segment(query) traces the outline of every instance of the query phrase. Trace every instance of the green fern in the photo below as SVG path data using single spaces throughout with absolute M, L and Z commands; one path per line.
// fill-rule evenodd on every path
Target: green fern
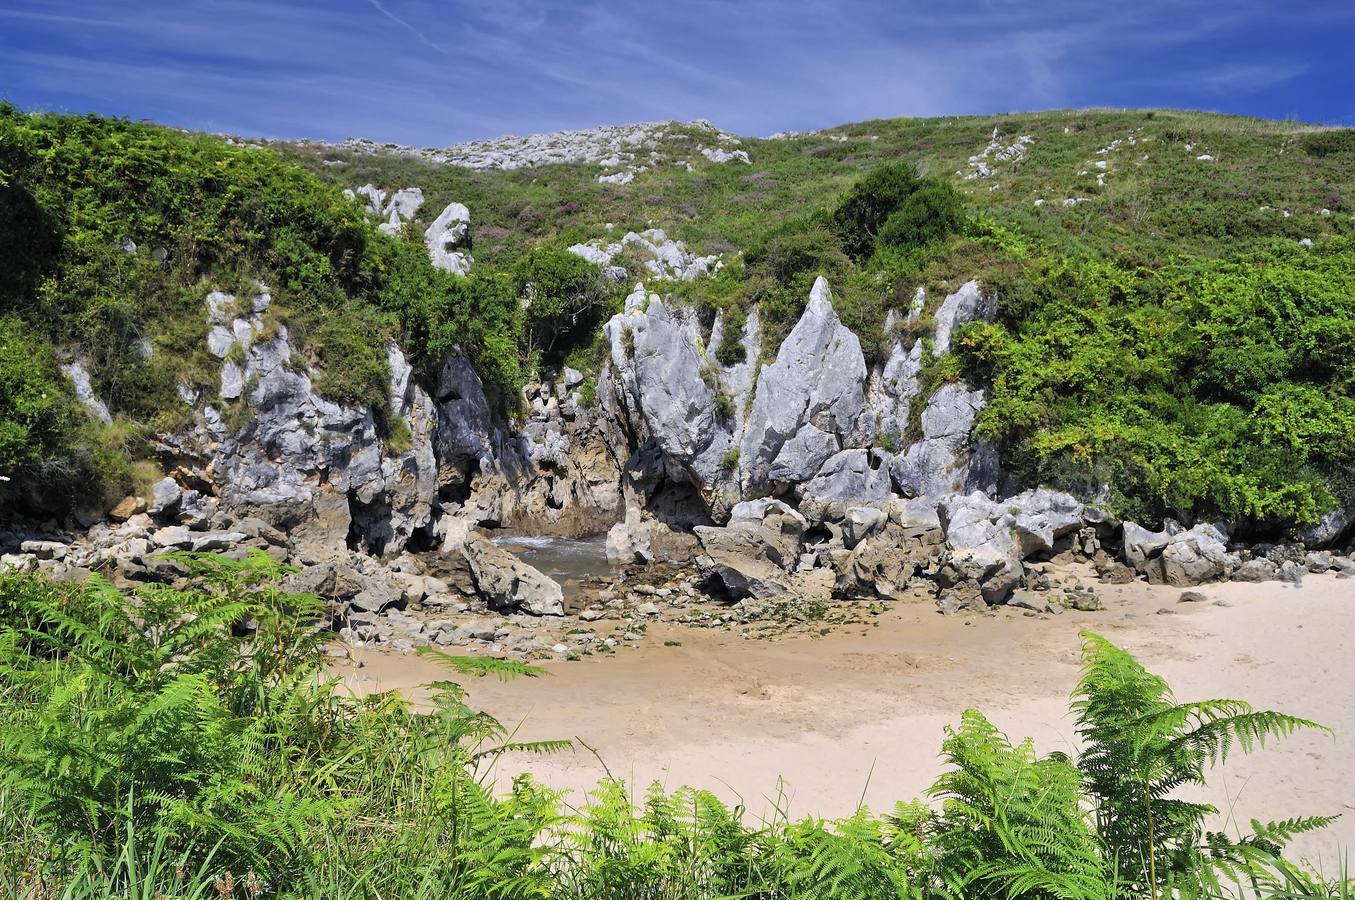
M 1164 679 L 1150 673 L 1124 650 L 1093 634 L 1084 633 L 1083 674 L 1072 703 L 1086 747 L 1078 761 L 1095 809 L 1097 825 L 1108 859 L 1116 860 L 1120 879 L 1129 889 L 1154 898 L 1173 893 L 1197 897 L 1214 887 L 1216 865 L 1236 862 L 1244 849 L 1235 844 L 1205 841 L 1205 821 L 1217 811 L 1209 804 L 1184 801 L 1173 795 L 1182 785 L 1205 785 L 1207 768 L 1225 759 L 1235 747 L 1247 753 L 1270 738 L 1287 735 L 1298 729 L 1326 729 L 1312 721 L 1271 711 L 1257 711 L 1241 700 L 1217 700 L 1177 703 Z M 1283 844 L 1284 829 L 1276 829 L 1270 836 Z

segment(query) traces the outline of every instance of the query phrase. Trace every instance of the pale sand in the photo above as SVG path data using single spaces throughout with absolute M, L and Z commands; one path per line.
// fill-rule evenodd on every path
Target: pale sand
M 880 626 L 842 630 L 825 637 L 754 642 L 726 632 L 657 625 L 638 649 L 621 649 L 615 656 L 545 663 L 549 677 L 500 683 L 485 678 L 470 685 L 472 703 L 517 728 L 517 739 L 582 738 L 615 774 L 643 788 L 656 779 L 671 789 L 686 784 L 709 789 L 728 800 L 741 799 L 755 818 L 768 814 L 782 779 L 791 814 L 833 817 L 850 813 L 862 799 L 877 812 L 921 793 L 938 774 L 943 727 L 976 706 L 1013 738 L 1032 736 L 1038 751 L 1075 750 L 1074 726 L 1066 701 L 1078 678 L 1079 630 L 1090 629 L 1125 647 L 1172 685 L 1180 700 L 1229 696 L 1322 722 L 1336 734 L 1300 733 L 1215 770 L 1207 797 L 1243 825 L 1253 816 L 1269 820 L 1309 814 L 1344 814 L 1329 830 L 1296 841 L 1295 849 L 1333 872 L 1336 850 L 1355 846 L 1355 581 L 1309 575 L 1298 590 L 1278 583 L 1205 585 L 1206 603 L 1178 603 L 1181 590 L 1140 584 L 1098 587 L 1106 610 L 1036 619 L 1008 609 L 993 618 L 945 618 L 926 603 L 898 604 L 878 619 Z M 584 792 L 606 773 L 598 759 L 581 745 L 555 756 L 505 759 L 496 773 L 500 785 L 525 769 L 550 786 Z M 344 669 L 345 680 L 359 692 L 395 688 L 417 698 L 417 685 L 442 675 L 427 659 L 363 652 L 363 669 Z M 681 647 L 663 647 L 664 639 L 681 640 Z

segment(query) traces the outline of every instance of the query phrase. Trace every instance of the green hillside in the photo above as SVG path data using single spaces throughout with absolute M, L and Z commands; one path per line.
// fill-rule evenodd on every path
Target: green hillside
M 599 184 L 599 165 L 566 164 L 509 170 L 473 170 L 434 164 L 406 154 L 311 144 L 247 145 L 118 121 L 27 114 L 7 107 L 0 114 L 0 309 L 4 336 L 0 348 L 0 471 L 21 486 L 59 461 L 68 497 L 93 484 L 107 498 L 126 490 L 148 429 L 172 427 L 183 415 L 173 389 L 182 379 L 213 388 L 201 367 L 202 294 L 256 277 L 273 288 L 277 308 L 319 366 L 339 358 L 321 385 L 335 398 L 381 405 L 385 336 L 398 337 L 418 362 L 433 360 L 456 343 L 471 350 L 510 414 L 516 385 L 564 359 L 588 367 L 593 334 L 585 327 L 545 356 L 533 336 L 552 326 L 545 303 L 524 312 L 517 301 L 527 282 L 550 282 L 560 294 L 587 295 L 594 322 L 617 303 L 626 286 L 600 291 L 596 277 L 558 252 L 572 243 L 653 227 L 728 262 L 716 278 L 663 286 L 708 315 L 725 308 L 735 319 L 757 303 L 770 336 L 765 355 L 796 320 L 815 274 L 828 275 L 840 313 L 875 360 L 887 352 L 886 312 L 908 306 L 918 285 L 935 301 L 962 281 L 976 277 L 1000 296 L 999 324 L 970 328 L 956 344 L 963 353 L 923 374 L 931 387 L 963 375 L 992 388 L 982 424 L 1018 477 L 1106 495 L 1119 512 L 1138 517 L 1216 515 L 1277 532 L 1355 500 L 1351 463 L 1355 421 L 1349 390 L 1355 373 L 1355 133 L 1286 123 L 1172 111 L 1065 111 L 1007 116 L 872 121 L 788 139 L 742 141 L 751 162 L 712 163 L 693 151 L 711 133 L 696 126 L 670 126 L 657 163 L 627 184 Z M 864 175 L 902 162 L 959 193 L 964 215 L 959 227 L 938 235 L 909 229 L 865 247 L 852 246 L 834 212 Z M 432 269 L 423 253 L 421 228 L 451 200 L 470 207 L 475 270 L 463 280 Z M 427 201 L 402 240 L 384 238 L 340 190 L 370 182 L 389 190 L 418 185 Z M 91 426 L 56 369 L 59 354 L 89 359 L 97 390 L 115 414 L 113 427 Z

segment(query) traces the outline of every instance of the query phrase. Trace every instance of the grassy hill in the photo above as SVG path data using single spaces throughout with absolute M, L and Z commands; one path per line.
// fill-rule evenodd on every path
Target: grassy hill
M 118 121 L 30 115 L 0 109 L 0 378 L 10 400 L 0 400 L 0 472 L 22 483 L 58 458 L 72 497 L 91 484 L 107 497 L 126 489 L 146 431 L 175 424 L 177 380 L 213 387 L 201 361 L 201 294 L 254 277 L 267 282 L 333 397 L 380 406 L 385 336 L 397 337 L 424 363 L 457 343 L 469 348 L 511 412 L 513 387 L 563 356 L 586 368 L 593 334 L 582 328 L 554 359 L 533 352 L 532 329 L 548 326 L 516 303 L 527 282 L 549 273 L 562 292 L 597 288 L 558 252 L 572 243 L 653 227 L 728 262 L 715 278 L 664 286 L 708 317 L 721 308 L 736 319 L 756 303 L 763 310 L 769 356 L 800 312 L 815 274 L 829 276 L 840 312 L 874 359 L 888 351 L 885 317 L 925 285 L 934 303 L 965 279 L 978 278 L 1000 295 L 999 323 L 967 330 L 954 359 L 924 374 L 927 385 L 966 375 L 992 391 L 981 427 L 1002 446 L 1016 476 L 1104 495 L 1119 512 L 1138 517 L 1219 515 L 1271 532 L 1310 522 L 1338 503 L 1355 502 L 1355 411 L 1349 393 L 1355 373 L 1355 133 L 1288 123 L 1174 111 L 1063 111 L 1005 116 L 871 121 L 789 138 L 741 141 L 751 162 L 712 163 L 696 151 L 712 134 L 700 126 L 667 125 L 653 161 L 628 184 L 600 183 L 601 164 L 562 164 L 507 170 L 458 168 L 381 146 L 276 144 L 263 148 Z M 959 192 L 966 220 L 954 233 L 848 254 L 832 212 L 865 174 L 904 162 Z M 388 190 L 417 185 L 427 196 L 418 227 L 455 199 L 470 207 L 476 269 L 464 280 L 429 267 L 415 226 L 398 241 L 381 236 L 339 189 L 368 182 Z M 89 358 L 96 386 L 115 414 L 112 428 L 88 424 L 56 370 L 58 356 Z M 599 317 L 619 301 L 620 288 L 594 296 Z M 125 237 L 143 250 L 124 254 Z

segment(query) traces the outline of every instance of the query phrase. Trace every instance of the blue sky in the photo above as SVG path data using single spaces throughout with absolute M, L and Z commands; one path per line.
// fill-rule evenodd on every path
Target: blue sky
M 1355 125 L 1355 0 L 1120 0 L 1114 3 L 1067 0 L 718 0 L 603 2 L 599 0 L 150 0 L 0 0 L 0 96 L 25 108 L 105 113 L 250 136 L 336 139 L 351 135 L 434 147 L 474 138 L 647 120 L 707 118 L 726 129 L 754 135 L 815 128 L 878 117 L 975 113 L 1096 105 L 1185 107 Z

